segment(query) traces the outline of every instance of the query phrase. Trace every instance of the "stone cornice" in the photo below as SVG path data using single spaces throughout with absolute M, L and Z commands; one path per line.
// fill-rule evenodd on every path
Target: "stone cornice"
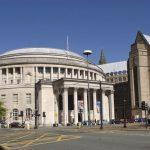
M 42 57 L 22 57 L 24 58 L 18 57 L 11 57 L 13 58 L 1 59 L 0 60 L 0 66 L 16 65 L 21 64 L 21 65 L 24 64 L 53 64 L 54 66 L 57 65 L 65 65 L 69 66 L 82 67 L 86 69 L 87 67 L 87 62 L 83 60 L 79 59 L 79 60 L 68 59 L 62 58 Z M 91 69 L 99 72 L 104 75 L 105 75 L 101 69 L 96 66 L 91 64 L 89 64 L 89 69 Z

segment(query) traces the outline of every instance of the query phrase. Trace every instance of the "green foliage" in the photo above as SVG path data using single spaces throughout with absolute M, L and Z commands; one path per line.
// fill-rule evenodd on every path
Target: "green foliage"
M 4 119 L 2 118 L 5 117 L 6 113 L 6 108 L 4 107 L 2 102 L 0 100 L 0 119 Z

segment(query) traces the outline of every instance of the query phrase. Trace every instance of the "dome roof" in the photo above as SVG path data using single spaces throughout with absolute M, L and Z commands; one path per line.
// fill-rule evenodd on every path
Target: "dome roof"
M 38 54 L 36 55 L 41 54 L 45 54 L 52 55 L 50 54 L 55 55 L 65 55 L 77 57 L 84 58 L 78 54 L 77 54 L 73 52 L 62 49 L 48 48 L 22 48 L 24 49 L 19 49 L 6 52 L 1 55 L 1 56 L 12 55 L 31 54 L 36 54 L 34 55 Z

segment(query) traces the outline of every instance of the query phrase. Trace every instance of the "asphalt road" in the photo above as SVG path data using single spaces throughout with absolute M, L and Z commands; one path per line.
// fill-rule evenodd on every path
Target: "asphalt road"
M 131 131 L 109 130 L 105 130 L 101 131 L 98 129 L 86 128 L 82 129 L 70 128 L 65 128 L 61 127 L 59 128 L 41 128 L 37 130 L 29 130 L 29 131 L 17 129 L 3 129 L 5 130 L 0 129 L 0 144 L 4 146 L 6 149 L 37 150 L 150 150 L 150 130 L 146 131 Z

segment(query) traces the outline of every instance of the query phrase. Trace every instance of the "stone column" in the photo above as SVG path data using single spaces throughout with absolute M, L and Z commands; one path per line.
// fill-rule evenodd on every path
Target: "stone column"
M 66 88 L 64 88 L 63 97 L 63 123 L 65 126 L 68 122 L 68 89 Z
M 109 115 L 110 113 L 109 119 L 114 119 L 115 118 L 114 111 L 114 91 L 111 91 L 111 92 L 109 96 L 109 112 L 110 110 Z
M 51 67 L 51 81 L 53 81 L 53 67 Z
M 77 78 L 80 79 L 80 70 L 78 68 L 77 72 L 78 74 L 77 73 Z
M 20 80 L 22 84 L 23 82 L 23 67 L 20 67 Z
M 85 79 L 85 70 L 83 70 L 83 79 Z
M 65 78 L 67 78 L 67 68 L 65 68 Z
M 77 124 L 78 122 L 78 106 L 77 93 L 77 89 L 75 87 L 74 92 L 74 123 Z
M 94 89 L 93 92 L 93 118 L 94 120 L 97 119 L 97 107 L 96 94 L 96 89 Z
M 6 68 L 6 84 L 9 84 L 9 80 L 8 73 L 8 68 Z
M 15 80 L 15 67 L 13 67 L 13 83 L 15 84 L 16 83 Z
M 2 84 L 2 69 L 0 69 L 0 84 Z
M 45 65 L 43 68 L 43 79 L 45 79 L 45 75 L 46 71 L 45 70 Z
M 72 78 L 74 78 L 74 69 L 72 69 Z
M 84 121 L 88 121 L 88 111 L 87 98 L 87 89 L 84 89 Z
M 88 71 L 88 79 L 91 80 L 90 75 L 90 71 Z
M 60 79 L 60 67 L 58 67 L 58 79 Z
M 37 81 L 37 67 L 35 65 L 35 84 Z M 24 77 L 24 81 L 25 83 L 25 79 Z M 25 75 L 24 74 L 24 76 L 25 76 Z
M 94 73 L 92 72 L 91 80 L 94 80 Z

